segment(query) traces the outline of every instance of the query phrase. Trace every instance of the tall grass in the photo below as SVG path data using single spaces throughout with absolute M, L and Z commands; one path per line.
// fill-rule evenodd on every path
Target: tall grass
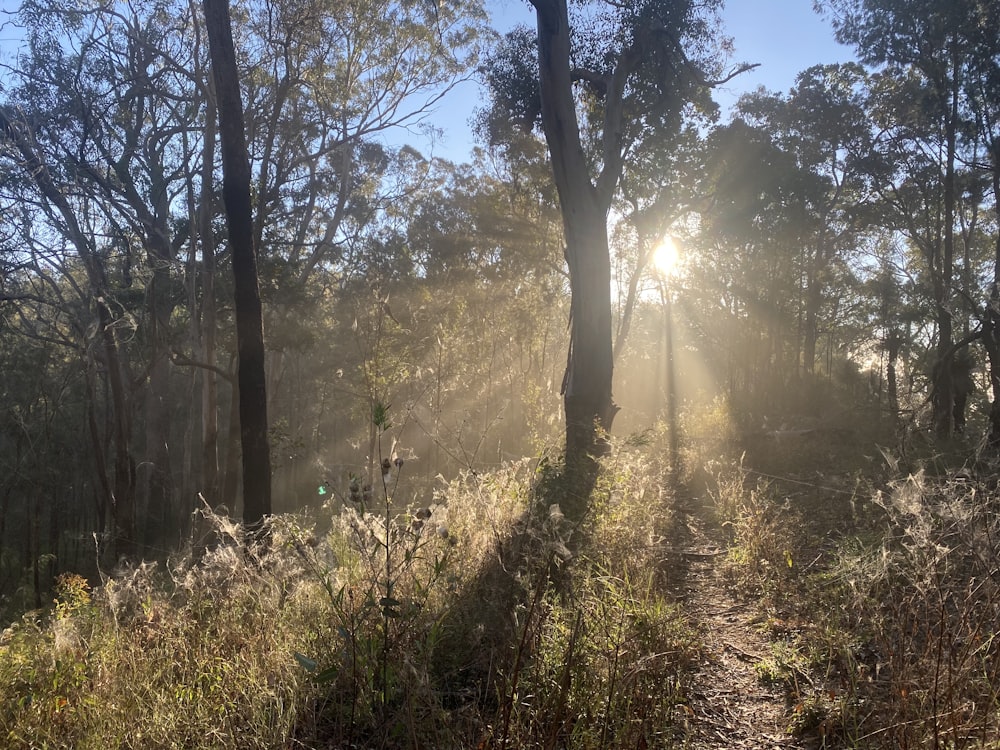
M 622 449 L 611 456 L 592 511 L 580 527 L 570 526 L 547 488 L 558 464 L 524 461 L 485 475 L 470 474 L 441 485 L 430 508 L 400 510 L 402 494 L 376 512 L 334 502 L 319 516 L 273 518 L 267 547 L 254 547 L 228 518 L 203 513 L 213 541 L 201 554 L 181 554 L 166 564 L 120 569 L 94 585 L 73 574 L 60 578 L 57 598 L 48 611 L 27 614 L 0 636 L 0 746 L 15 748 L 100 748 L 559 747 L 600 748 L 661 745 L 672 732 L 673 707 L 684 698 L 684 666 L 697 652 L 697 641 L 662 587 L 663 541 L 657 526 L 669 499 L 657 491 L 659 466 L 641 451 Z M 503 569 L 505 587 L 489 588 L 499 561 L 517 565 Z
M 971 472 L 936 469 L 937 477 L 918 471 L 886 481 L 882 470 L 867 478 L 855 475 L 854 496 L 830 494 L 831 475 L 845 467 L 817 462 L 797 462 L 801 452 L 793 445 L 781 456 L 787 465 L 808 468 L 809 474 L 790 477 L 794 484 L 758 481 L 751 467 L 717 461 L 713 485 L 716 513 L 730 536 L 725 571 L 735 591 L 760 603 L 760 625 L 772 639 L 772 650 L 756 665 L 761 679 L 786 683 L 790 732 L 816 736 L 824 747 L 877 748 L 1000 748 L 1000 510 L 995 479 L 975 479 Z M 861 488 L 880 484 L 882 488 L 860 497 Z M 900 468 L 890 456 L 889 470 Z
M 1000 522 L 995 489 L 970 479 L 931 478 L 918 473 L 895 482 L 874 500 L 884 513 L 885 533 L 880 543 L 859 551 L 844 561 L 854 607 L 868 634 L 866 672 L 877 709 L 864 727 L 864 741 L 877 747 L 995 747 L 1000 745 L 1000 639 L 996 636 L 1000 617 Z

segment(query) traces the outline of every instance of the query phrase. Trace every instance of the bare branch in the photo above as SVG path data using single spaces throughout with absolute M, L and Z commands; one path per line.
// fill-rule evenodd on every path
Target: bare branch
M 179 366 L 195 367 L 212 372 L 233 385 L 236 381 L 235 375 L 229 371 L 215 365 L 195 360 L 181 352 L 175 350 L 171 352 L 170 358 L 172 363 Z

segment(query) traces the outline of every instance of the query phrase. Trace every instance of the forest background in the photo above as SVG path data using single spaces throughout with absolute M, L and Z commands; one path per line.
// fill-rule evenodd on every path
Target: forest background
M 717 101 L 754 65 L 735 56 L 715 2 L 574 3 L 531 0 L 537 26 L 492 30 L 485 7 L 470 0 L 249 0 L 231 3 L 154 0 L 76 3 L 26 0 L 13 18 L 21 43 L 0 74 L 0 733 L 10 746 L 429 747 L 995 747 L 1000 724 L 997 448 L 1000 443 L 1000 4 L 983 0 L 824 0 L 816 8 L 857 59 L 805 67 L 787 91 L 750 90 L 723 112 Z M 462 164 L 401 139 L 470 78 L 487 92 L 473 119 L 478 146 Z M 267 349 L 247 349 L 248 300 Z M 235 68 L 219 33 L 231 28 Z
M 741 97 L 724 122 L 711 91 L 737 69 L 713 3 L 679 4 L 672 96 L 654 99 L 641 81 L 628 88 L 630 133 L 607 222 L 612 262 L 616 434 L 640 433 L 667 419 L 688 446 L 725 435 L 739 440 L 798 427 L 838 429 L 861 422 L 918 427 L 946 442 L 957 432 L 996 443 L 997 326 L 1000 64 L 994 3 L 823 3 L 837 37 L 855 47 L 859 61 L 804 69 L 789 92 L 754 91 Z M 552 448 L 564 427 L 558 398 L 567 360 L 570 283 L 564 264 L 564 224 L 539 119 L 532 31 L 492 32 L 478 3 L 272 1 L 232 4 L 253 181 L 254 233 L 264 317 L 274 511 L 320 510 L 330 498 L 350 498 L 353 477 L 375 478 L 382 456 L 406 462 L 415 504 L 428 504 L 443 481 Z M 163 558 L 191 537 L 192 512 L 204 503 L 242 515 L 231 258 L 225 231 L 215 99 L 200 5 L 177 2 L 72 5 L 32 0 L 20 6 L 23 50 L 3 65 L 0 158 L 0 593 L 4 620 L 47 601 L 56 574 L 114 565 L 122 555 Z M 476 116 L 481 147 L 461 165 L 385 141 L 387 129 L 418 124 L 454 83 L 482 75 L 492 96 Z M 629 26 L 610 9 L 582 8 L 574 54 L 580 70 L 607 68 Z M 607 92 L 585 75 L 576 89 L 583 149 L 595 169 L 607 161 L 597 117 Z M 652 262 L 665 236 L 680 248 L 676 265 Z M 382 444 L 388 421 L 371 417 L 391 405 L 391 442 Z

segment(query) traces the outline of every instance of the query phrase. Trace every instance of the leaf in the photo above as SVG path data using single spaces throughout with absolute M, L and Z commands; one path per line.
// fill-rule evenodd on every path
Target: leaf
M 338 667 L 332 666 L 318 673 L 315 677 L 316 682 L 322 684 L 330 682 L 336 678 L 338 671 Z
M 294 656 L 297 662 L 307 671 L 311 673 L 315 672 L 318 667 L 318 663 L 314 660 L 298 652 L 294 652 Z

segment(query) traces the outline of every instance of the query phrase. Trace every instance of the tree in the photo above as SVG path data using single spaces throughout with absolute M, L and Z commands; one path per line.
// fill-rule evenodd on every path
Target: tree
M 238 358 L 239 413 L 242 443 L 244 522 L 251 527 L 258 527 L 271 512 L 271 468 L 268 432 L 262 308 L 258 280 L 251 195 L 251 176 L 240 87 L 227 0 L 203 0 L 218 109 L 219 133 L 223 162 L 223 192 L 233 269 Z
M 1000 20 L 1000 10 L 995 3 L 982 3 L 976 9 L 979 14 L 979 23 L 969 26 L 976 48 L 971 60 L 971 84 L 966 90 L 977 136 L 985 155 L 985 161 L 977 160 L 974 165 L 977 170 L 987 174 L 993 198 L 993 217 L 1000 217 L 1000 41 L 992 31 Z M 995 447 L 1000 445 L 1000 224 L 994 221 L 992 277 L 981 314 L 984 347 L 987 353 L 992 394 L 992 402 L 989 415 L 989 442 Z
M 849 254 L 856 251 L 859 234 L 866 221 L 864 208 L 869 199 L 865 168 L 871 149 L 871 132 L 865 109 L 866 77 L 859 64 L 815 66 L 797 75 L 796 84 L 787 97 L 758 93 L 746 95 L 738 104 L 738 115 L 768 135 L 787 157 L 788 171 L 782 178 L 789 198 L 780 206 L 786 213 L 788 239 L 796 245 L 801 258 L 797 264 L 802 279 L 801 350 L 801 371 L 807 375 L 814 375 L 823 308 L 828 304 L 828 296 L 837 294 L 836 267 L 845 265 Z
M 11 156 L 37 193 L 26 201 L 34 205 L 45 222 L 56 227 L 56 232 L 64 236 L 76 252 L 85 276 L 85 284 L 79 293 L 96 317 L 93 328 L 99 355 L 92 355 L 103 367 L 110 395 L 107 419 L 112 454 L 109 458 L 112 468 L 109 476 L 95 425 L 91 419 L 91 434 L 94 440 L 98 476 L 111 514 L 113 528 L 114 554 L 133 558 L 139 549 L 136 527 L 136 465 L 131 445 L 132 419 L 129 388 L 120 345 L 118 319 L 113 308 L 113 295 L 101 246 L 102 234 L 78 216 L 79 204 L 72 183 L 57 182 L 58 171 L 48 164 L 37 149 L 30 126 L 26 121 L 17 119 L 7 106 L 0 107 L 0 133 L 11 150 Z M 81 216 L 89 216 L 84 196 Z M 85 323 L 82 328 L 90 330 L 90 323 Z
M 908 159 L 917 162 L 925 177 L 937 173 L 931 194 L 898 170 L 890 184 L 890 204 L 898 208 L 899 227 L 923 252 L 932 285 L 936 324 L 936 358 L 932 370 L 932 397 L 935 430 L 940 437 L 948 437 L 954 431 L 952 362 L 954 357 L 954 281 L 958 195 L 958 167 L 969 67 L 976 58 L 975 29 L 979 28 L 979 2 L 964 0 L 944 4 L 930 0 L 829 0 L 835 31 L 840 42 L 855 45 L 863 63 L 887 66 L 881 77 L 882 107 L 875 115 L 889 149 L 889 164 L 905 152 Z
M 715 3 L 646 2 L 627 7 L 597 3 L 575 7 L 572 19 L 566 0 L 531 0 L 537 18 L 537 72 L 517 63 L 517 54 L 498 55 L 502 67 L 491 82 L 495 107 L 507 112 L 509 120 L 531 128 L 539 122 L 547 144 L 562 214 L 566 258 L 571 290 L 570 343 L 562 389 L 566 423 L 566 461 L 571 470 L 589 472 L 593 457 L 605 449 L 599 431 L 610 431 L 617 409 L 612 396 L 613 367 L 611 285 L 611 261 L 607 227 L 608 215 L 626 165 L 626 156 L 635 159 L 637 146 L 654 134 L 678 128 L 685 105 L 711 86 L 703 69 L 719 69 L 711 44 Z M 524 32 L 508 35 L 508 44 L 527 46 Z M 687 45 L 701 57 L 696 63 L 687 55 Z

